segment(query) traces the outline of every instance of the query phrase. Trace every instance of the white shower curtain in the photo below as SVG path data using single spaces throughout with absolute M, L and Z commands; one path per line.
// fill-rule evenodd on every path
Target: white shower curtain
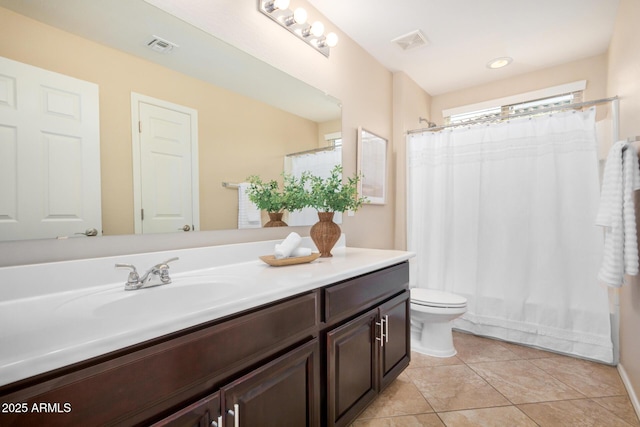
M 613 361 L 610 321 L 606 290 L 597 284 L 597 273 L 602 255 L 602 232 L 594 224 L 599 198 L 599 189 L 595 131 L 595 109 L 582 112 L 565 112 L 487 125 L 408 135 L 407 139 L 408 191 L 408 247 L 418 255 L 412 262 L 412 286 L 444 290 L 465 296 L 468 301 L 468 312 L 454 322 L 454 327 L 471 332 L 606 362 Z

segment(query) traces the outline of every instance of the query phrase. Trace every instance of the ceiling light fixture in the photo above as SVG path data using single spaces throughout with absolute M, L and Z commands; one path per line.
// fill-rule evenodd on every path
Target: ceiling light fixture
M 289 9 L 290 0 L 258 0 L 258 7 L 259 11 L 271 18 L 275 22 L 302 40 L 327 57 L 329 57 L 330 49 L 338 44 L 338 37 L 335 33 L 331 32 L 325 35 L 325 28 L 322 22 L 316 21 L 311 24 L 307 23 L 308 19 L 308 15 L 306 10 L 302 8 L 297 8 L 293 11 Z
M 487 68 L 493 69 L 497 69 L 502 68 L 510 64 L 513 60 L 511 57 L 500 57 L 494 59 L 487 63 Z

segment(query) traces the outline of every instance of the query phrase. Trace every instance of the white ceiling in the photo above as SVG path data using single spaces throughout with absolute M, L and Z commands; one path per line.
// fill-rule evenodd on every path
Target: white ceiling
M 604 53 L 608 48 L 613 28 L 619 0 L 354 0 L 307 0 L 334 24 L 391 71 L 403 71 L 432 96 L 501 79 Z M 415 30 L 421 30 L 430 42 L 427 46 L 404 51 L 390 41 Z M 513 57 L 513 64 L 498 70 L 487 69 L 486 65 L 490 60 L 502 56 Z
M 391 71 L 404 71 L 428 93 L 436 95 L 501 79 L 604 53 L 610 42 L 619 0 L 311 0 L 307 0 L 338 27 Z M 300 83 L 294 90 L 285 90 L 275 83 L 288 77 L 277 75 L 278 71 L 214 38 L 140 0 L 0 0 L 0 5 L 63 29 L 145 58 L 185 73 L 252 96 L 269 89 L 260 83 L 269 75 L 270 87 L 274 94 L 264 94 L 265 99 L 274 95 L 281 104 L 290 103 L 289 107 L 280 107 L 290 111 L 304 111 L 283 95 L 299 94 L 311 89 Z M 170 55 L 160 55 L 144 47 L 149 37 L 157 32 L 182 46 Z M 430 44 L 405 52 L 390 41 L 415 30 L 422 30 Z M 514 62 L 504 69 L 492 70 L 486 67 L 487 61 L 500 56 L 511 56 Z M 244 74 L 261 76 L 248 84 Z M 230 61 L 231 55 L 239 55 L 239 62 Z

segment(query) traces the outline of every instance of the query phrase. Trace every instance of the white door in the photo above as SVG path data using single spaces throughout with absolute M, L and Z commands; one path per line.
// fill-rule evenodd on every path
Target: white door
M 98 85 L 0 57 L 0 240 L 14 240 L 78 235 L 92 229 L 96 235 L 101 233 L 100 147 Z
M 197 121 L 197 111 L 188 108 L 153 99 L 132 93 L 132 104 L 135 111 L 133 118 L 137 117 L 137 133 L 134 137 L 134 173 L 138 184 L 134 190 L 136 221 L 136 233 L 159 233 L 192 231 L 199 228 L 198 214 Z

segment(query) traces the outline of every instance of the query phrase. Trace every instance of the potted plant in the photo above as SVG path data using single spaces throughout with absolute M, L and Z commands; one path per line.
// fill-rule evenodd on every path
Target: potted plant
M 343 183 L 342 174 L 343 169 L 341 165 L 336 165 L 331 171 L 329 177 L 323 178 L 307 174 L 303 175 L 302 182 L 308 182 L 308 205 L 318 211 L 319 222 L 313 225 L 310 231 L 310 235 L 320 252 L 322 257 L 332 257 L 331 250 L 339 238 L 341 233 L 340 227 L 333 222 L 334 212 L 357 211 L 367 199 L 358 197 L 358 184 L 361 178 L 358 174 L 348 178 Z
M 249 186 L 247 192 L 249 198 L 259 209 L 267 211 L 270 221 L 265 224 L 264 227 L 288 226 L 282 219 L 285 210 L 292 212 L 304 208 L 307 203 L 307 197 L 303 182 L 290 175 L 283 175 L 283 190 L 280 191 L 279 184 L 276 180 L 264 181 L 258 176 L 254 175 L 248 178 Z

